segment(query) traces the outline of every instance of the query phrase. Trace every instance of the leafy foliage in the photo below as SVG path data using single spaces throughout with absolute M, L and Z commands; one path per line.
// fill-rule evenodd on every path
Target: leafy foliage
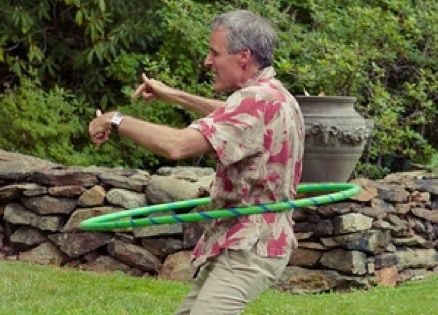
M 71 162 L 70 158 L 74 153 L 74 142 L 78 137 L 80 131 L 83 131 L 84 126 L 80 124 L 77 117 L 73 115 L 75 99 L 72 95 L 59 88 L 55 88 L 48 92 L 43 91 L 37 83 L 27 80 L 23 80 L 21 86 L 14 91 L 8 91 L 0 97 L 0 124 L 2 127 L 0 130 L 0 147 L 4 148 L 11 151 L 18 151 L 39 156 L 43 156 L 55 161 L 66 163 Z
M 110 143 L 97 150 L 90 146 L 86 132 L 86 125 L 97 107 L 107 110 L 116 107 L 130 114 L 159 123 L 182 127 L 197 117 L 178 108 L 157 102 L 152 104 L 130 101 L 127 96 L 132 92 L 141 71 L 170 85 L 205 96 L 212 96 L 210 75 L 202 65 L 208 47 L 209 21 L 218 13 L 238 8 L 249 9 L 269 18 L 278 28 L 279 44 L 276 52 L 275 67 L 279 77 L 294 94 L 354 95 L 358 98 L 356 108 L 363 116 L 374 120 L 375 129 L 356 172 L 359 176 L 379 177 L 388 172 L 408 167 L 410 162 L 427 163 L 437 149 L 438 99 L 438 5 L 436 1 L 372 0 L 278 0 L 274 1 L 226 0 L 219 1 L 185 0 L 118 1 L 114 0 L 45 0 L 38 2 L 4 0 L 0 5 L 0 82 L 5 106 L 11 106 L 26 94 L 30 101 L 28 107 L 34 111 L 44 106 L 35 103 L 49 104 L 48 97 L 56 94 L 68 114 L 70 141 L 52 138 L 54 142 L 64 141 L 56 154 L 44 148 L 45 134 L 32 131 L 34 148 L 21 141 L 22 129 L 10 129 L 4 124 L 0 125 L 0 133 L 11 134 L 10 140 L 0 139 L 0 146 L 72 164 L 99 164 L 138 167 L 153 167 L 165 161 L 126 140 L 114 138 Z M 15 116 L 4 116 L 5 121 L 14 119 L 21 126 L 28 118 L 16 110 Z M 45 113 L 49 116 L 65 115 L 49 105 Z M 35 120 L 32 129 L 49 128 L 41 121 Z M 1 108 L 5 115 L 12 115 L 13 110 Z M 51 128 L 55 128 L 58 119 L 50 122 Z

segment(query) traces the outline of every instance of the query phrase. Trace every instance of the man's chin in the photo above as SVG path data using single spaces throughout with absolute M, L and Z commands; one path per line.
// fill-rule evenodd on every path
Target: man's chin
M 213 89 L 215 93 L 219 93 L 223 92 L 224 89 L 222 84 L 215 82 L 214 81 L 213 88 Z
M 215 82 L 213 85 L 213 89 L 215 93 L 219 93 L 228 92 L 233 90 L 232 88 L 226 85 L 222 84 L 218 82 Z

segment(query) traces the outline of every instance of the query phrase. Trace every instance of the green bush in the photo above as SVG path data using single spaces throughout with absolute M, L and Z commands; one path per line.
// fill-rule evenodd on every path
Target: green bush
M 154 167 L 163 163 L 169 163 L 125 140 L 114 137 L 109 144 L 96 150 L 90 146 L 86 130 L 86 125 L 97 107 L 108 110 L 116 107 L 137 116 L 177 127 L 184 126 L 197 117 L 178 108 L 156 102 L 146 105 L 140 102 L 131 102 L 127 96 L 133 89 L 142 71 L 169 84 L 201 95 L 212 96 L 210 74 L 202 65 L 208 47 L 209 21 L 218 13 L 237 8 L 247 8 L 267 17 L 277 26 L 280 44 L 276 52 L 275 67 L 279 77 L 293 94 L 353 95 L 357 97 L 356 109 L 365 117 L 374 119 L 375 127 L 371 139 L 356 170 L 356 176 L 380 177 L 389 172 L 409 167 L 410 163 L 428 164 L 438 147 L 436 128 L 438 124 L 437 92 L 438 88 L 438 5 L 437 1 L 372 0 L 279 0 L 275 1 L 249 0 L 218 1 L 184 0 L 121 1 L 111 0 L 74 0 L 29 2 L 5 0 L 0 5 L 0 89 L 18 85 L 27 77 L 42 82 L 41 88 L 53 94 L 57 86 L 71 92 L 66 100 L 73 108 L 70 113 L 80 121 L 73 127 L 74 141 L 70 145 L 73 149 L 55 155 L 39 148 L 36 152 L 61 162 L 128 166 L 133 167 Z M 28 152 L 23 142 L 18 141 L 13 150 Z M 204 160 L 190 160 L 185 163 L 204 163 Z M 8 131 L 6 125 L 0 125 L 1 133 Z M 27 119 L 18 115 L 15 120 Z
M 438 153 L 434 153 L 431 159 L 429 164 L 427 166 L 428 168 L 436 173 L 438 173 Z
M 23 153 L 46 158 L 50 160 L 68 164 L 74 162 L 75 151 L 74 146 L 75 141 L 84 129 L 84 125 L 80 123 L 76 115 L 74 115 L 75 100 L 73 96 L 60 88 L 55 88 L 47 92 L 43 91 L 38 84 L 29 80 L 23 80 L 20 86 L 12 91 L 6 91 L 0 98 L 0 143 L 0 147 L 12 151 L 19 151 Z

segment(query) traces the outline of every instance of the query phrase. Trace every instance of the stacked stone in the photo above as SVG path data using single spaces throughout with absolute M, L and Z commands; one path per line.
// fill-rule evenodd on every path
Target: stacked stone
M 214 171 L 209 168 L 162 168 L 154 176 L 144 171 L 90 167 L 86 168 L 74 167 L 68 168 L 35 159 L 22 160 L 20 155 L 13 156 L 21 159 L 4 159 L 6 152 L 0 152 L 0 205 L 0 258 L 61 266 L 65 265 L 93 271 L 122 271 L 132 275 L 159 275 L 165 278 L 180 279 L 188 279 L 190 252 L 202 231 L 199 224 L 178 224 L 120 230 L 112 232 L 85 232 L 78 229 L 79 224 L 82 220 L 99 215 L 155 204 L 206 196 Z M 183 270 L 179 273 L 173 266 L 183 258 Z
M 352 287 L 366 288 L 377 283 L 391 285 L 411 279 L 425 276 L 438 271 L 438 178 L 415 178 L 416 173 L 394 174 L 381 181 L 374 181 L 363 179 L 353 180 L 364 188 L 363 192 L 349 201 L 326 205 L 314 208 L 296 210 L 293 215 L 296 223 L 295 227 L 300 246 L 291 255 L 290 264 L 278 285 L 279 288 L 296 292 L 316 292 L 347 289 Z
M 163 225 L 106 232 L 85 232 L 78 229 L 79 222 L 90 217 L 143 206 L 207 196 L 213 173 L 213 169 L 184 167 L 162 168 L 152 175 L 144 171 L 90 167 L 67 167 L 32 158 L 0 151 L 0 258 L 61 266 L 67 266 L 102 272 L 119 270 L 131 275 L 157 275 L 165 279 L 190 280 L 190 252 L 202 232 L 202 223 Z M 392 285 L 414 278 L 422 277 L 438 271 L 438 178 L 419 178 L 414 175 L 393 174 L 382 181 L 356 180 L 365 190 L 351 200 L 313 208 L 297 209 L 293 213 L 299 246 L 291 255 L 289 265 L 276 287 L 293 292 L 316 292 L 357 288 L 367 288 L 377 283 Z

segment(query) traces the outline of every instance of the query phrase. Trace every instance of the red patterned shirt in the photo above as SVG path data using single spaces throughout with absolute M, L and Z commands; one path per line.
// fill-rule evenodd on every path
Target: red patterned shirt
M 243 88 L 233 93 L 227 100 L 225 106 L 217 109 L 207 116 L 189 125 L 202 133 L 211 144 L 218 159 L 215 179 L 212 184 L 210 193 L 211 201 L 210 208 L 215 209 L 276 202 L 293 199 L 296 193 L 296 189 L 301 177 L 302 161 L 304 146 L 304 122 L 298 103 L 275 77 L 275 71 L 271 66 L 262 70 L 257 78 L 249 80 Z M 284 256 L 287 247 L 294 248 L 298 245 L 293 232 L 293 223 L 290 211 L 275 213 L 268 213 L 246 216 L 230 219 L 216 219 L 208 223 L 203 234 L 193 251 L 194 264 L 195 268 L 205 262 L 207 258 L 220 254 L 223 249 L 250 249 L 255 246 L 256 254 L 266 257 Z

